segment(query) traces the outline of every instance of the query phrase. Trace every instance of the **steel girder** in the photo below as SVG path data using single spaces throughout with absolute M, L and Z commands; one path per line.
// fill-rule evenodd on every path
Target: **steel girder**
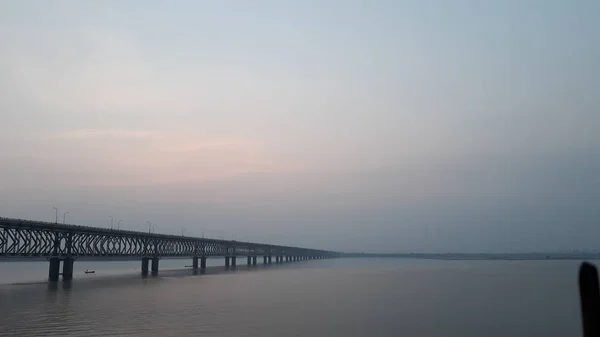
M 156 257 L 201 256 L 272 255 L 315 256 L 328 257 L 337 256 L 335 252 L 302 248 L 235 241 L 157 234 L 73 225 L 68 225 L 8 218 L 0 218 L 0 257 L 133 257 Z

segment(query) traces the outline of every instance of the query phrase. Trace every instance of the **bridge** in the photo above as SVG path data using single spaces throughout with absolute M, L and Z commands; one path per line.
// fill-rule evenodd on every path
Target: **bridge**
M 141 259 L 141 275 L 148 275 L 149 267 L 152 275 L 158 275 L 159 262 L 162 257 L 190 257 L 193 261 L 192 266 L 193 270 L 205 269 L 207 257 L 221 256 L 225 258 L 225 267 L 235 267 L 239 256 L 246 257 L 248 266 L 257 266 L 257 257 L 262 256 L 264 264 L 271 264 L 274 256 L 276 263 L 339 257 L 338 253 L 330 251 L 229 240 L 223 240 L 151 233 L 114 229 L 7 218 L 0 218 L 0 258 L 18 257 L 23 258 L 46 258 L 49 262 L 49 281 L 58 281 L 60 274 L 65 281 L 73 278 L 73 264 L 78 257 L 132 258 Z M 62 273 L 59 271 L 62 263 Z

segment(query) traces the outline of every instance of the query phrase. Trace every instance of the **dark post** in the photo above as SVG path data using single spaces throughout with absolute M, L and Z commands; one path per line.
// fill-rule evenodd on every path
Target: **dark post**
M 158 274 L 159 264 L 159 259 L 158 257 L 154 257 L 153 259 L 152 257 L 151 271 L 152 275 L 156 275 Z
M 580 306 L 583 328 L 583 337 L 596 337 L 600 335 L 600 325 L 598 320 L 600 315 L 600 283 L 597 268 L 593 265 L 587 262 L 583 262 L 580 266 L 579 273 Z
M 202 256 L 201 259 L 201 267 L 202 269 L 206 269 L 206 258 L 207 260 L 206 256 Z
M 272 262 L 272 257 L 270 254 L 268 257 L 268 264 L 271 264 Z
M 227 256 L 225 258 L 225 266 L 227 266 L 227 268 L 230 264 L 230 258 L 231 257 Z
M 142 275 L 148 275 L 149 267 L 149 258 L 147 257 L 143 257 L 142 260 L 141 271 Z
M 193 258 L 193 268 L 194 270 L 198 269 L 198 258 L 199 257 L 195 256 Z
M 267 264 L 268 262 L 268 257 L 265 255 L 263 258 L 263 264 Z
M 254 256 L 252 258 L 252 263 L 255 267 L 257 264 L 257 258 L 258 257 Z
M 72 279 L 73 277 L 73 268 L 74 260 L 71 258 L 65 258 L 63 261 L 63 279 L 64 281 L 68 281 Z
M 252 261 L 252 257 L 250 256 L 248 256 L 247 259 L 247 265 L 250 266 Z
M 231 259 L 232 268 L 233 267 L 237 266 L 236 265 L 236 256 L 232 256 Z
M 59 277 L 60 267 L 60 260 L 56 257 L 54 257 L 49 259 L 49 281 L 54 282 L 58 281 Z

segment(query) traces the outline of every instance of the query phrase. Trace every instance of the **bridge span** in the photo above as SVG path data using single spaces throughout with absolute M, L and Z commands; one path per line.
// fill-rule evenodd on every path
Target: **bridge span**
M 73 278 L 73 263 L 80 257 L 103 257 L 108 258 L 117 257 L 140 258 L 142 275 L 157 275 L 159 268 L 159 262 L 162 257 L 191 257 L 193 269 L 206 269 L 206 257 L 217 256 L 224 257 L 226 267 L 236 267 L 238 257 L 245 257 L 248 265 L 257 265 L 257 257 L 262 256 L 264 264 L 270 264 L 274 261 L 278 263 L 339 257 L 339 253 L 330 251 L 229 240 L 223 240 L 151 233 L 46 222 L 7 218 L 0 218 L 0 258 L 46 258 L 49 262 L 49 281 L 58 281 L 60 274 L 65 281 Z

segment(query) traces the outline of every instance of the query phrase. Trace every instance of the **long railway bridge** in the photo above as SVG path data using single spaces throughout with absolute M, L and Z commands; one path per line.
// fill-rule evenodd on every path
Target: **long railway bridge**
M 257 257 L 262 256 L 264 264 L 271 264 L 274 256 L 276 263 L 339 257 L 339 253 L 329 251 L 247 242 L 160 234 L 114 229 L 6 218 L 0 218 L 0 258 L 20 257 L 45 258 L 49 261 L 49 281 L 58 281 L 60 274 L 65 281 L 73 278 L 73 263 L 80 257 L 102 257 L 111 258 L 116 257 L 139 258 L 141 262 L 141 273 L 146 276 L 150 270 L 152 275 L 157 275 L 159 268 L 159 262 L 162 257 L 189 257 L 193 260 L 192 268 L 205 270 L 207 257 L 221 256 L 225 258 L 225 266 L 236 267 L 237 257 L 247 257 L 247 265 L 257 265 Z

